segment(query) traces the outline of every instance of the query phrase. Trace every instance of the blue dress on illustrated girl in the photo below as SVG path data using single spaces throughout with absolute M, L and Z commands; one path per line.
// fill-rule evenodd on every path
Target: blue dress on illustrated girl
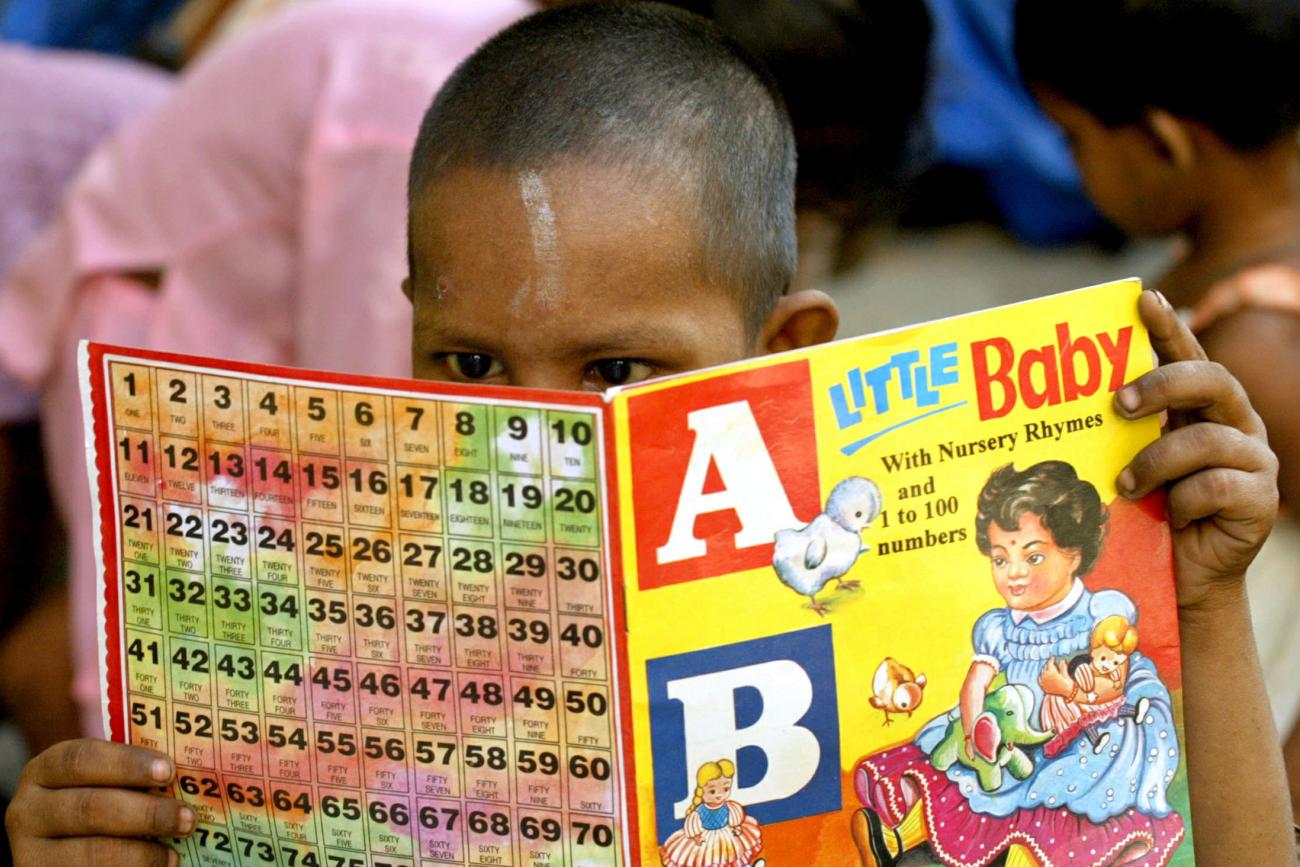
M 1151 660 L 1136 651 L 1130 656 L 1126 701 L 1148 698 L 1149 708 L 1141 721 L 1117 716 L 1100 727 L 1111 736 L 1106 748 L 1097 755 L 1083 738 L 1052 759 L 1037 748 L 1030 753 L 1035 767 L 1024 781 L 1007 774 L 996 791 L 984 792 L 974 770 L 957 763 L 943 773 L 930 766 L 929 754 L 943 738 L 948 720 L 946 713 L 925 724 L 912 743 L 868 757 L 859 764 L 855 781 L 860 799 L 893 823 L 900 822 L 918 798 L 924 800 L 932 851 L 948 864 L 976 863 L 1011 840 L 1033 839 L 1032 847 L 1055 863 L 1095 863 L 1077 860 L 1080 836 L 1097 847 L 1096 863 L 1106 863 L 1107 853 L 1146 851 L 1137 864 L 1164 864 L 1183 837 L 1182 818 L 1171 808 L 1166 794 L 1178 767 L 1179 751 L 1170 695 Z M 1089 649 L 1092 627 L 1103 617 L 1119 615 L 1136 624 L 1137 610 L 1126 594 L 1110 590 L 1091 592 L 1077 579 L 1063 606 L 1048 619 L 1008 608 L 993 609 L 979 618 L 972 633 L 975 659 L 993 664 L 1012 683 L 1028 686 L 1035 698 L 1034 719 L 1037 723 L 1044 696 L 1037 679 L 1049 658 L 1070 658 Z

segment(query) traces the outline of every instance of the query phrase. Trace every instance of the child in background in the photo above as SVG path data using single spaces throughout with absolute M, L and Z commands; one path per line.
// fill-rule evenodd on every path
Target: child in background
M 794 271 L 794 141 L 780 97 L 741 49 L 698 18 L 652 5 L 593 5 L 556 10 L 527 19 L 489 41 L 450 78 L 424 120 L 413 157 L 409 195 L 410 274 L 405 287 L 415 306 L 412 351 L 416 373 L 424 378 L 567 389 L 593 389 L 826 341 L 838 322 L 834 308 L 821 292 L 788 292 Z M 1135 497 L 1170 482 L 1179 582 L 1194 810 L 1212 832 L 1203 836 L 1207 860 L 1248 849 L 1261 863 L 1290 849 L 1279 756 L 1260 724 L 1268 715 L 1251 648 L 1234 641 L 1246 614 L 1240 576 L 1272 522 L 1276 468 L 1252 411 L 1222 369 L 1202 363 L 1199 346 L 1150 292 L 1141 311 L 1164 359 L 1183 362 L 1129 384 L 1118 396 L 1122 414 L 1132 419 L 1192 405 L 1208 418 L 1188 465 L 1159 443 L 1149 446 L 1121 478 L 1121 488 Z M 33 760 L 8 816 L 18 867 L 75 863 L 163 864 L 169 853 L 143 837 L 191 833 L 196 822 L 192 808 L 141 790 L 171 780 L 171 759 L 148 750 L 84 739 L 55 747 Z M 1237 700 L 1225 708 L 1218 686 L 1233 681 Z M 1231 538 L 1216 522 L 1233 522 Z
M 1186 252 L 1156 284 L 1175 306 L 1183 308 L 1210 358 L 1225 365 L 1244 387 L 1262 418 L 1280 462 L 1279 485 L 1283 504 L 1300 505 L 1300 317 L 1300 3 L 1283 0 L 1019 0 L 1016 24 L 1016 51 L 1022 79 L 1070 139 L 1087 191 L 1100 209 L 1123 230 L 1140 238 L 1183 234 Z M 1288 751 L 1295 768 L 1292 795 L 1300 805 L 1300 681 L 1294 674 L 1300 646 L 1300 526 L 1284 520 L 1250 576 L 1257 634 L 1278 730 L 1296 732 Z
M 396 288 L 404 273 L 404 193 L 410 149 L 430 96 L 475 45 L 532 8 L 522 0 L 461 0 L 433 3 L 359 1 L 306 4 L 204 57 L 181 77 L 170 100 L 126 126 L 110 145 L 91 156 L 85 170 L 69 188 L 57 217 L 0 285 L 0 369 L 42 394 L 41 432 L 48 455 L 69 456 L 84 450 L 75 353 L 78 338 L 266 362 L 398 376 L 409 374 L 410 307 Z M 68 531 L 69 607 L 74 665 L 73 691 L 85 734 L 101 732 L 95 635 L 96 585 L 85 462 L 61 458 L 49 466 L 53 491 Z

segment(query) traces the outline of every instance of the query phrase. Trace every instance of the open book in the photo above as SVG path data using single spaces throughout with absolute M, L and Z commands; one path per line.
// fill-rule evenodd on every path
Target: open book
M 1133 503 L 1116 496 L 1114 476 L 1159 431 L 1157 420 L 1125 421 L 1112 410 L 1113 391 L 1152 367 L 1152 351 L 1136 313 L 1139 284 L 1124 282 L 590 395 L 370 378 L 86 344 L 83 349 L 89 459 L 99 526 L 105 726 L 113 738 L 169 752 L 179 768 L 173 794 L 196 807 L 198 830 L 175 844 L 186 864 L 351 867 L 454 865 L 666 865 L 670 867 L 889 864 L 909 848 L 908 863 L 988 864 L 1011 846 L 1037 864 L 1193 863 L 1180 709 L 1181 677 L 1168 529 L 1160 493 Z

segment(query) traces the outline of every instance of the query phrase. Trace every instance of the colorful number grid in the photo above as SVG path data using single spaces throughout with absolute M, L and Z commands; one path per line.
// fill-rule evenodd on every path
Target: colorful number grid
M 195 806 L 201 823 L 192 838 L 174 843 L 191 864 L 326 867 L 429 867 L 433 865 L 614 865 L 620 863 L 621 773 L 611 698 L 614 693 L 606 599 L 597 413 L 363 390 L 313 381 L 286 381 L 105 355 L 122 594 L 120 621 L 126 718 L 130 741 L 169 752 L 178 762 L 177 796 Z

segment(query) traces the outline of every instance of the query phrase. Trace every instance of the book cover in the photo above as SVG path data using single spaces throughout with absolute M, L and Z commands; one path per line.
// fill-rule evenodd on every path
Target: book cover
M 89 462 L 99 520 L 105 725 L 113 738 L 167 751 L 179 766 L 174 795 L 196 806 L 199 830 L 174 844 L 186 863 L 208 865 L 661 865 L 902 864 L 1192 864 L 1169 535 L 1159 494 L 1132 503 L 1116 495 L 1114 476 L 1159 431 L 1157 420 L 1125 421 L 1111 410 L 1114 390 L 1152 367 L 1151 348 L 1136 314 L 1137 281 L 1124 282 L 591 395 L 388 380 L 194 358 L 91 344 L 83 348 Z

